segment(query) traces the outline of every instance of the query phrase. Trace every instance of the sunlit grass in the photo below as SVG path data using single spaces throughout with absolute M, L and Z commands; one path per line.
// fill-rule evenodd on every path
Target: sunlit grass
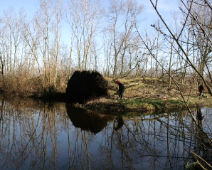
M 142 108 L 148 110 L 162 110 L 166 109 L 181 108 L 183 107 L 183 103 L 182 101 L 170 100 L 159 100 L 147 99 L 128 99 L 124 100 L 117 100 L 128 108 Z
M 195 92 L 194 88 L 191 94 L 189 90 L 186 91 L 184 87 L 182 93 L 184 97 L 185 103 L 179 92 L 174 86 L 169 90 L 167 82 L 158 78 L 143 78 L 122 79 L 118 79 L 125 85 L 124 100 L 117 100 L 118 96 L 116 92 L 118 88 L 117 84 L 115 84 L 114 79 L 107 79 L 110 84 L 113 88 L 109 88 L 109 92 L 111 96 L 111 100 L 110 103 L 118 103 L 122 105 L 127 109 L 136 111 L 145 110 L 150 111 L 148 110 L 153 110 L 157 111 L 161 110 L 184 109 L 186 108 L 186 103 L 189 107 L 206 106 L 212 106 L 212 99 L 209 94 L 205 93 L 203 99 L 199 100 L 198 92 Z

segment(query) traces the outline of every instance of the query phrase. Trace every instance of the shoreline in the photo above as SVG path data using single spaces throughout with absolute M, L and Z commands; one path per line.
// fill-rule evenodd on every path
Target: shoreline
M 16 93 L 6 94 L 5 92 L 0 93 L 8 98 L 28 98 L 36 100 L 40 100 L 46 102 L 61 102 L 69 104 L 75 107 L 81 108 L 86 110 L 91 111 L 108 114 L 120 114 L 130 112 L 137 113 L 156 112 L 167 112 L 179 110 L 183 110 L 187 109 L 184 102 L 182 100 L 181 96 L 174 91 L 176 93 L 160 93 L 157 91 L 151 92 L 153 93 L 137 94 L 131 95 L 132 89 L 127 88 L 124 96 L 123 100 L 117 99 L 117 95 L 115 95 L 115 90 L 110 89 L 110 97 L 91 100 L 85 103 L 86 104 L 71 103 L 68 101 L 68 97 L 65 93 L 61 92 L 47 93 L 43 95 L 31 95 L 21 96 Z M 204 96 L 202 100 L 199 100 L 198 93 L 190 95 L 184 95 L 185 100 L 186 100 L 189 107 L 192 108 L 208 106 L 212 106 L 212 96 L 204 92 Z
M 91 111 L 108 114 L 117 114 L 131 112 L 137 113 L 156 112 L 167 112 L 179 110 L 185 110 L 186 108 L 185 104 L 182 100 L 178 99 L 167 98 L 166 100 L 161 99 L 149 98 L 125 98 L 121 100 L 119 99 L 115 99 L 111 97 L 109 98 L 102 98 L 89 101 L 88 102 L 84 104 L 72 103 L 69 102 L 65 93 L 57 93 L 56 95 L 52 94 L 48 96 L 37 97 L 33 97 L 31 96 L 30 98 L 36 99 L 48 102 L 61 102 L 66 103 L 73 106 L 74 107 L 81 108 L 86 110 Z M 200 101 L 197 95 L 192 97 L 190 96 L 186 98 L 187 103 L 190 108 L 203 107 L 211 106 L 212 104 L 212 98 L 204 98 Z

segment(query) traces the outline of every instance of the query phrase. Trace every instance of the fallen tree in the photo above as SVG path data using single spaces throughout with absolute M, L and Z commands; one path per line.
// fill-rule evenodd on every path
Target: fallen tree
M 85 104 L 87 102 L 91 100 L 97 99 L 101 97 L 107 97 L 109 96 L 108 89 L 108 83 L 102 75 L 96 71 L 91 71 L 93 72 L 87 71 L 75 71 L 71 78 L 69 79 L 68 84 L 66 89 L 66 93 L 68 101 L 68 102 L 73 103 Z

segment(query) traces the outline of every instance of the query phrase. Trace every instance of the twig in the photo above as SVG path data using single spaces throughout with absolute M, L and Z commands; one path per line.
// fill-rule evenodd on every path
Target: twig
M 156 12 L 163 23 L 168 31 L 171 35 L 172 37 L 175 41 L 185 56 L 187 60 L 190 64 L 191 66 L 200 77 L 204 83 L 207 88 L 210 95 L 212 96 L 212 93 L 209 87 L 206 82 L 206 81 L 203 76 L 203 75 L 200 74 L 200 73 L 193 64 L 189 58 L 187 54 L 184 50 L 183 47 L 182 47 L 177 39 L 168 26 L 164 20 L 155 6 L 152 1 L 153 0 L 150 0 L 151 3 Z M 193 0 L 192 1 L 193 3 Z
M 210 166 L 208 167 L 212 168 L 212 166 L 206 161 L 201 157 L 192 151 L 191 152 L 192 154 L 200 159 L 205 163 L 208 165 L 206 166 Z

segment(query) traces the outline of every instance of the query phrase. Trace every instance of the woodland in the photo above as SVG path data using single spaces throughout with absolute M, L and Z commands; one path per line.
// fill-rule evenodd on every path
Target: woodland
M 157 14 L 158 20 L 147 27 L 143 26 L 145 22 L 143 15 L 145 12 L 145 7 L 141 1 L 131 0 L 111 0 L 106 3 L 102 0 L 69 0 L 68 2 L 64 0 L 39 0 L 35 14 L 29 18 L 23 8 L 16 12 L 12 8 L 6 9 L 0 19 L 0 88 L 2 92 L 9 95 L 28 96 L 32 95 L 39 96 L 56 92 L 65 92 L 68 82 L 74 71 L 94 70 L 99 72 L 105 77 L 112 82 L 118 78 L 126 82 L 130 79 L 138 80 L 139 78 L 143 80 L 150 79 L 164 82 L 161 87 L 170 90 L 174 88 L 190 113 L 194 119 L 187 103 L 185 96 L 194 95 L 189 91 L 197 91 L 198 86 L 203 83 L 207 94 L 211 96 L 212 79 L 211 72 L 211 48 L 212 42 L 211 38 L 212 22 L 212 0 L 179 0 L 178 11 L 170 14 L 171 20 L 166 20 L 161 14 L 158 8 L 158 4 L 160 0 L 149 0 L 154 10 Z M 64 24 L 69 33 L 66 37 L 68 40 L 68 44 L 61 39 L 64 32 Z M 127 91 L 128 96 L 132 91 Z M 154 87 L 161 85 L 156 83 Z M 135 89 L 134 93 L 138 94 Z M 145 93 L 143 89 L 142 94 Z
M 41 95 L 51 92 L 64 92 L 68 81 L 75 70 L 96 70 L 106 77 L 119 78 L 127 78 L 148 77 L 161 79 L 165 77 L 168 82 L 168 86 L 179 84 L 186 84 L 186 78 L 193 88 L 197 88 L 200 83 L 204 82 L 207 90 L 211 95 L 211 74 L 210 70 L 211 64 L 211 2 L 206 0 L 196 1 L 185 0 L 179 2 L 179 13 L 170 14 L 172 19 L 170 23 L 164 20 L 157 9 L 157 1 L 150 0 L 152 7 L 158 15 L 159 19 L 148 28 L 143 28 L 142 25 L 145 21 L 142 16 L 145 11 L 145 7 L 137 1 L 133 0 L 124 0 L 108 1 L 108 6 L 104 6 L 103 2 L 94 0 L 84 0 L 78 1 L 72 0 L 68 2 L 60 0 L 40 0 L 38 4 L 36 14 L 30 19 L 22 9 L 18 12 L 9 9 L 5 9 L 3 16 L 0 16 L 0 63 L 1 76 L 0 87 L 5 93 L 25 96 L 34 94 Z M 62 40 L 63 27 L 65 24 L 70 34 L 68 45 Z

